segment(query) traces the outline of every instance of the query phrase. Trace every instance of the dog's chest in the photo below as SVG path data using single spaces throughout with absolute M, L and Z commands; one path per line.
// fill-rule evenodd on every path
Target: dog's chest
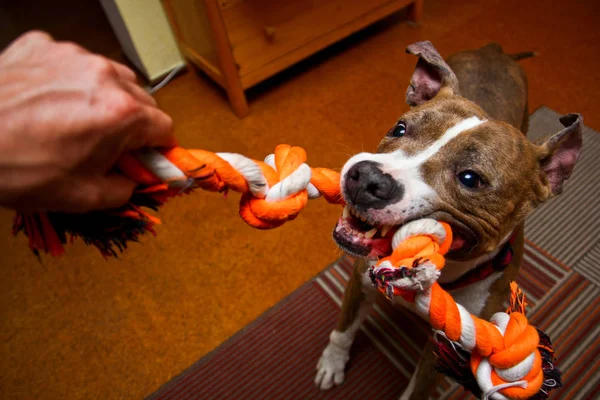
M 467 309 L 471 314 L 478 315 L 482 312 L 489 296 L 491 288 L 494 282 L 502 276 L 503 272 L 499 271 L 492 274 L 486 278 L 461 288 L 449 292 L 455 300 L 455 301 Z

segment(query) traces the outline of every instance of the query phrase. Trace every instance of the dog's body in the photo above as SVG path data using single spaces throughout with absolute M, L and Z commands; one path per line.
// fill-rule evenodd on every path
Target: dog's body
M 439 280 L 440 284 L 457 282 L 470 271 L 496 257 L 510 239 L 514 256 L 504 268 L 450 292 L 457 301 L 472 313 L 486 319 L 502 308 L 502 302 L 508 297 L 509 283 L 516 278 L 523 253 L 523 219 L 534 207 L 562 191 L 563 182 L 568 178 L 579 155 L 581 144 L 581 116 L 572 114 L 561 119 L 566 128 L 539 146 L 528 142 L 523 134 L 527 129 L 527 84 L 525 75 L 513 57 L 504 54 L 498 45 L 492 44 L 478 50 L 458 53 L 445 62 L 429 42 L 419 42 L 408 47 L 407 52 L 418 56 L 419 60 L 406 94 L 407 103 L 414 107 L 402 117 L 381 142 L 377 154 L 361 153 L 351 158 L 343 168 L 341 185 L 347 206 L 334 231 L 334 238 L 343 250 L 358 257 L 344 296 L 341 317 L 317 366 L 316 385 L 325 390 L 343 381 L 345 367 L 354 337 L 370 308 L 377 293 L 365 273 L 374 260 L 391 252 L 390 241 L 398 226 L 422 217 L 429 217 L 448 222 L 452 227 L 455 239 Z M 425 400 L 436 386 L 433 382 L 435 360 L 430 343 L 425 349 L 409 385 L 400 399 Z

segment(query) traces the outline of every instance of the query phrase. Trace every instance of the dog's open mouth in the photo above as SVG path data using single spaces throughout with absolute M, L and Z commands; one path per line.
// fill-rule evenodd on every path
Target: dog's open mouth
M 370 257 L 384 257 L 391 254 L 391 240 L 398 227 L 388 226 L 384 225 L 376 226 L 370 224 L 361 216 L 348 206 L 345 206 L 344 211 L 335 228 L 333 234 L 334 239 L 343 251 L 355 256 Z
M 333 232 L 333 238 L 341 249 L 347 253 L 352 255 L 361 257 L 378 258 L 389 256 L 392 252 L 391 242 L 394 235 L 401 225 L 392 225 L 373 224 L 350 207 L 346 205 L 343 212 Z M 469 233 L 464 231 L 461 227 L 457 227 L 450 221 L 445 221 L 451 224 L 454 233 L 453 240 L 450 251 L 457 253 L 462 251 L 474 242 L 469 238 Z M 439 218 L 439 220 L 444 220 L 444 218 Z

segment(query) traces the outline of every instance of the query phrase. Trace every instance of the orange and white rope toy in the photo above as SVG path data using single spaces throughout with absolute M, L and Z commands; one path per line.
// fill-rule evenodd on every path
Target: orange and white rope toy
M 515 399 L 546 398 L 548 390 L 560 385 L 560 374 L 553 366 L 554 356 L 548 337 L 528 323 L 524 314 L 525 300 L 516 283 L 512 283 L 511 310 L 494 314 L 489 323 L 471 314 L 436 282 L 445 263 L 444 255 L 448 252 L 452 239 L 452 233 L 448 224 L 429 219 L 423 219 L 407 223 L 394 234 L 392 241 L 393 254 L 382 259 L 369 269 L 369 274 L 375 286 L 389 298 L 400 297 L 410 303 L 415 312 L 431 324 L 434 331 L 447 339 L 454 349 L 459 348 L 470 354 L 470 369 L 481 392 L 482 399 L 503 400 Z
M 120 251 L 146 231 L 153 232 L 153 226 L 159 220 L 146 212 L 141 207 L 157 208 L 170 197 L 198 188 L 220 192 L 231 190 L 241 192 L 240 215 L 251 226 L 261 229 L 274 228 L 296 217 L 310 198 L 324 197 L 329 203 L 344 204 L 340 191 L 338 173 L 328 169 L 307 167 L 305 150 L 281 144 L 263 163 L 233 153 L 214 153 L 202 150 L 187 150 L 177 147 L 169 149 L 154 149 L 122 155 L 118 163 L 118 171 L 138 184 L 138 188 L 127 205 L 115 210 L 96 211 L 84 214 L 50 213 L 17 214 L 14 226 L 15 233 L 23 230 L 29 237 L 30 245 L 35 252 L 45 251 L 55 255 L 61 254 L 68 237 L 79 237 L 98 248 L 105 255 L 116 255 L 115 246 Z M 470 365 L 478 386 L 461 383 L 475 393 L 481 391 L 485 399 L 501 400 L 534 398 L 543 400 L 548 390 L 560 383 L 560 373 L 551 366 L 554 356 L 547 337 L 528 324 L 523 314 L 524 300 L 514 289 L 514 299 L 521 312 L 497 313 L 489 323 L 471 315 L 436 283 L 444 264 L 444 255 L 450 247 L 452 232 L 447 224 L 425 219 L 406 224 L 395 233 L 392 242 L 393 253 L 380 261 L 369 270 L 374 285 L 391 298 L 398 295 L 411 303 L 418 314 L 429 321 L 435 331 L 443 335 L 453 344 L 471 353 Z M 451 369 L 457 369 L 455 359 Z
M 98 211 L 75 215 L 64 213 L 17 213 L 12 232 L 24 231 L 29 238 L 30 246 L 36 253 L 45 252 L 56 256 L 62 254 L 69 238 L 80 237 L 87 243 L 96 246 L 104 256 L 117 256 L 117 250 L 123 251 L 129 241 L 137 241 L 139 236 L 148 231 L 154 233 L 153 226 L 161 221 L 144 211 L 142 207 L 157 209 L 170 197 L 189 192 L 197 188 L 217 192 L 236 191 L 242 193 L 240 204 L 240 214 L 244 221 L 258 229 L 274 228 L 296 217 L 310 199 L 321 197 L 334 204 L 344 204 L 339 188 L 339 172 L 323 168 L 310 168 L 306 163 L 306 153 L 302 148 L 279 144 L 273 154 L 266 157 L 264 162 L 253 160 L 242 155 L 233 153 L 215 153 L 203 150 L 184 149 L 180 147 L 164 149 L 151 149 L 122 155 L 117 164 L 118 171 L 139 186 L 128 204 L 116 210 Z
M 286 145 L 278 145 L 273 153 L 266 157 L 264 162 L 253 160 L 237 153 L 214 153 L 203 150 L 188 150 L 178 147 L 162 150 L 153 149 L 123 156 L 118 163 L 119 170 L 137 183 L 150 186 L 168 182 L 171 187 L 197 187 L 211 191 L 233 190 L 243 194 L 240 204 L 240 216 L 251 226 L 261 229 L 267 229 L 279 226 L 288 220 L 293 220 L 305 206 L 308 199 L 315 199 L 322 196 L 332 203 L 342 203 L 339 191 L 339 173 L 325 168 L 310 168 L 306 163 L 306 153 L 303 148 Z M 141 176 L 148 176 L 148 180 L 141 180 Z

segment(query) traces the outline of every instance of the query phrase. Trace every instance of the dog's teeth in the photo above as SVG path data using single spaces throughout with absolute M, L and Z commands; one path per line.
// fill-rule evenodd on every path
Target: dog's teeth
M 366 235 L 361 232 L 360 231 L 357 235 L 357 237 L 362 238 L 366 237 L 364 236 Z
M 373 229 L 369 231 L 364 234 L 365 238 L 370 239 L 372 239 L 375 234 L 376 234 L 377 230 L 378 229 L 374 228 Z
M 381 236 L 384 237 L 385 237 L 387 233 L 388 233 L 391 228 L 391 226 L 385 225 L 381 228 Z
M 350 218 L 350 212 L 348 206 L 345 206 L 343 210 L 343 218 L 346 219 Z

